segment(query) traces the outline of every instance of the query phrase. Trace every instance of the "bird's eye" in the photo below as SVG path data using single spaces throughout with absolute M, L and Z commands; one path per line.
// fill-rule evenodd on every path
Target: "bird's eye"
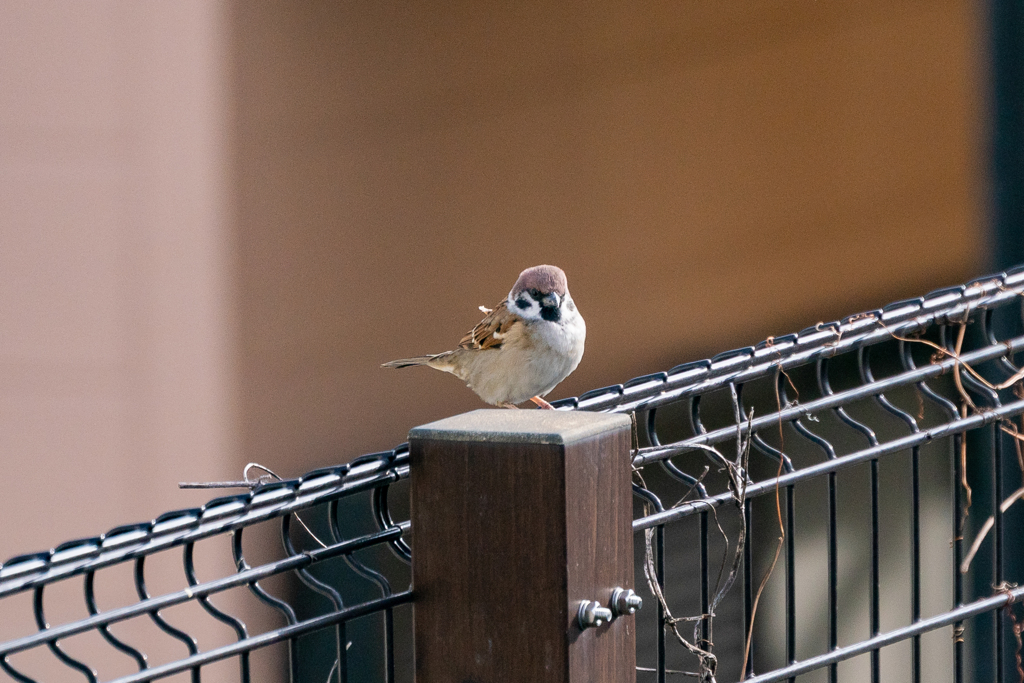
M 530 307 L 530 305 L 524 297 L 521 297 L 516 300 L 516 305 L 519 309 L 524 310 Z

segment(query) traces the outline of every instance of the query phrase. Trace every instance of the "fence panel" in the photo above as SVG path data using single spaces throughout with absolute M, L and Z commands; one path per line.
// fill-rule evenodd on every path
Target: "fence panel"
M 632 416 L 635 584 L 646 606 L 637 614 L 637 681 L 691 678 L 707 681 L 965 680 L 1024 681 L 1020 663 L 1024 529 L 1021 442 L 1024 396 L 1017 356 L 1024 347 L 1021 300 L 1024 268 L 993 276 L 654 374 L 554 403 L 556 409 L 622 413 Z M 262 680 L 280 676 L 254 660 L 268 652 L 287 663 L 279 673 L 295 681 L 410 680 L 412 673 L 408 512 L 409 448 L 405 445 L 291 480 L 262 482 L 250 491 L 37 553 L 12 558 L 0 566 L 0 614 L 8 640 L 0 643 L 0 676 L 15 680 L 149 681 L 168 678 Z M 216 626 L 219 640 L 196 635 Z M 281 549 L 267 558 L 267 538 Z M 258 615 L 244 624 L 238 613 Z

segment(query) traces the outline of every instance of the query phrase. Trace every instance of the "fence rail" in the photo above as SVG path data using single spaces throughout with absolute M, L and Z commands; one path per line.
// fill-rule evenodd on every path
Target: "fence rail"
M 1024 526 L 1021 439 L 1024 398 L 1016 355 L 1023 350 L 1024 267 L 884 307 L 553 403 L 557 409 L 631 413 L 635 419 L 633 525 L 638 587 L 649 606 L 638 614 L 638 680 L 662 681 L 687 675 L 705 680 L 942 680 L 1020 680 L 1020 622 L 1013 604 L 1024 598 Z M 255 678 L 250 656 L 278 643 L 286 644 L 290 680 L 397 680 L 411 677 L 409 634 L 396 624 L 396 611 L 409 602 L 410 528 L 403 499 L 391 491 L 409 478 L 409 450 L 406 444 L 294 479 L 262 483 L 250 491 L 35 553 L 12 558 L 0 565 L 0 619 L 19 632 L 0 644 L 0 669 L 12 680 L 151 681 L 183 673 L 198 682 L 212 663 L 230 658 L 241 681 Z M 147 560 L 166 559 L 168 551 L 180 552 L 174 590 L 149 593 Z M 280 557 L 255 561 L 242 539 L 269 534 L 280 535 Z M 196 547 L 231 564 L 214 578 L 200 581 Z M 100 583 L 132 592 L 119 606 L 101 608 Z M 78 581 L 84 616 L 64 617 L 69 586 Z M 150 659 L 155 637 L 173 643 L 179 654 Z M 220 640 L 199 639 L 195 633 L 218 623 Z M 62 614 L 61 623 L 47 623 L 49 612 Z M 259 616 L 243 624 L 240 613 Z

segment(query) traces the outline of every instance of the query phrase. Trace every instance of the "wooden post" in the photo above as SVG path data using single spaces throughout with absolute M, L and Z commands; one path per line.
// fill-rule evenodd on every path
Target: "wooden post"
M 632 499 L 630 481 L 630 420 L 626 415 L 538 410 L 479 410 L 416 428 L 411 433 L 411 507 L 413 562 L 415 670 L 417 683 L 630 683 L 635 681 L 635 619 L 627 614 L 597 628 L 580 629 L 576 621 L 580 602 L 594 600 L 608 608 L 614 588 L 633 589 Z

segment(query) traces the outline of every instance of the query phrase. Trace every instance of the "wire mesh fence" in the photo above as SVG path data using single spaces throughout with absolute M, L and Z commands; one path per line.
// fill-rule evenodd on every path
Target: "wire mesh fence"
M 1024 680 L 1020 659 L 1024 526 L 1021 438 L 1024 397 L 1016 356 L 1024 347 L 1021 268 L 647 376 L 554 403 L 559 410 L 613 411 L 635 414 L 634 522 L 637 583 L 648 606 L 638 614 L 638 680 L 940 680 Z M 261 483 L 252 490 L 42 552 L 14 557 L 0 566 L 0 670 L 13 681 L 288 680 L 297 681 L 412 680 L 407 499 L 408 451 L 405 445 L 294 479 Z

